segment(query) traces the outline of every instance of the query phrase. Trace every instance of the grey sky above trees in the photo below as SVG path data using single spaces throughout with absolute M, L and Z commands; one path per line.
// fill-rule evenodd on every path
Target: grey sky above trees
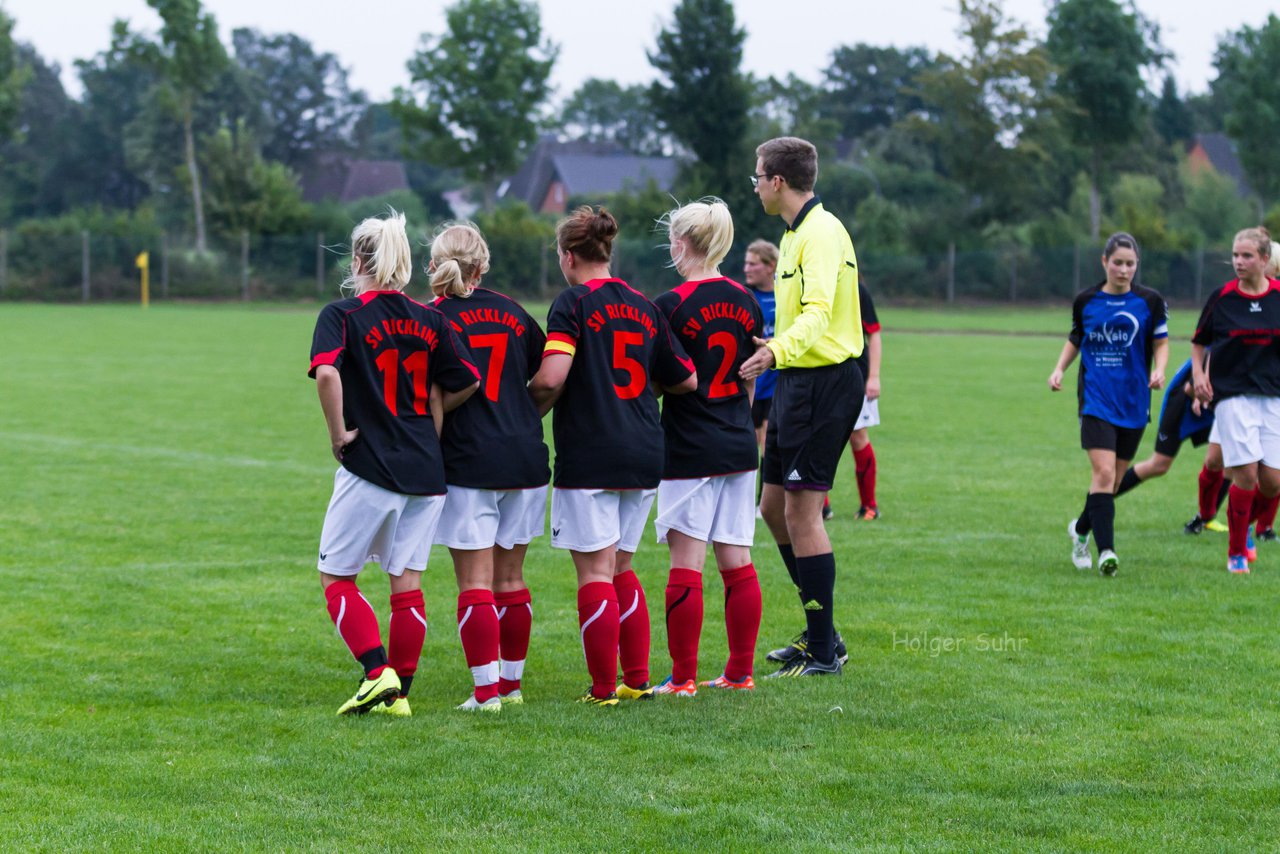
M 445 0 L 386 0 L 358 5 L 334 0 L 207 0 L 203 7 L 214 15 L 226 41 L 235 27 L 253 27 L 266 34 L 294 32 L 312 42 L 317 51 L 333 52 L 351 72 L 351 86 L 365 90 L 373 100 L 388 100 L 395 86 L 409 82 L 405 65 L 418 47 L 422 33 L 443 33 Z M 953 0 L 907 0 L 893 5 L 873 0 L 802 0 L 803 7 L 814 17 L 828 16 L 832 27 L 778 28 L 776 0 L 735 0 L 736 18 L 747 34 L 742 69 L 755 75 L 785 77 L 789 72 L 816 83 L 835 46 L 860 42 L 876 45 L 916 46 L 954 53 L 960 49 L 958 3 Z M 670 20 L 675 0 L 609 4 L 608 15 L 591 15 L 589 6 L 573 0 L 541 0 L 543 34 L 562 47 L 551 81 L 560 102 L 591 76 L 625 83 L 651 83 L 655 75 L 645 56 L 663 22 Z M 16 20 L 15 38 L 32 43 L 43 57 L 62 66 L 63 83 L 74 96 L 80 90 L 71 61 L 93 56 L 108 46 L 112 19 L 131 18 L 132 28 L 158 32 L 161 22 L 142 0 L 0 0 L 0 7 Z M 1213 76 L 1212 57 L 1219 36 L 1245 24 L 1259 28 L 1276 5 L 1274 0 L 1235 0 L 1206 7 L 1202 0 L 1137 0 L 1137 9 L 1160 25 L 1162 42 L 1176 56 L 1171 67 L 1182 93 L 1202 93 Z M 1005 11 L 1041 37 L 1045 31 L 1045 0 L 1004 0 Z

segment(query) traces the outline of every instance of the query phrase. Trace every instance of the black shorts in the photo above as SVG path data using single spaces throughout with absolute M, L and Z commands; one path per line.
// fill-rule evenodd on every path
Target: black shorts
M 773 396 L 765 398 L 758 398 L 754 400 L 752 404 L 751 415 L 754 427 L 758 428 L 762 426 L 768 418 L 773 400 Z
M 1162 407 L 1155 446 L 1156 452 L 1169 457 L 1176 457 L 1184 440 L 1180 436 L 1181 423 L 1187 408 L 1191 405 L 1191 401 L 1181 387 L 1170 391 L 1166 404 Z M 1211 427 L 1205 427 L 1187 437 L 1195 447 L 1200 447 L 1207 442 L 1211 431 Z
M 811 368 L 784 369 L 779 372 L 766 436 L 762 478 L 764 483 L 783 486 L 790 490 L 830 491 L 839 464 L 863 401 L 863 380 L 855 362 L 851 359 L 837 365 Z
M 1081 445 L 1084 450 L 1101 449 L 1114 451 L 1118 460 L 1131 461 L 1135 457 L 1145 431 L 1145 427 L 1133 428 L 1120 427 L 1093 416 L 1086 415 L 1081 417 Z

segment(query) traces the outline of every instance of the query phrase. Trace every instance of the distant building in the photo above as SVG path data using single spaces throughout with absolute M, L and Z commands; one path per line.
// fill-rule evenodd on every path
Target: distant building
M 345 203 L 410 189 L 404 165 L 401 161 L 352 159 L 338 155 L 321 156 L 301 178 L 301 184 L 304 200 L 308 202 L 334 201 Z
M 1248 182 L 1234 144 L 1225 134 L 1219 133 L 1195 134 L 1190 144 L 1187 157 L 1192 171 L 1211 169 L 1233 180 L 1241 197 L 1246 198 L 1252 195 L 1252 190 Z
M 516 173 L 499 187 L 498 199 L 522 199 L 534 212 L 560 214 L 566 211 L 572 196 L 600 196 L 627 190 L 640 190 L 652 180 L 662 190 L 669 191 L 674 185 L 678 167 L 677 161 L 672 158 L 633 155 L 615 143 L 560 142 L 551 137 L 543 137 Z

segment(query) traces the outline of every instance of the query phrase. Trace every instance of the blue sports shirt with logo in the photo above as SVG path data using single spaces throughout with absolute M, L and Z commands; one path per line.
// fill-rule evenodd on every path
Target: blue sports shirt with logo
M 1134 284 L 1125 294 L 1107 294 L 1101 283 L 1080 293 L 1073 303 L 1070 341 L 1080 352 L 1078 383 L 1079 415 L 1096 417 L 1118 427 L 1143 428 L 1150 420 L 1150 395 L 1149 378 L 1155 342 L 1168 336 L 1167 311 L 1163 297 L 1155 290 Z

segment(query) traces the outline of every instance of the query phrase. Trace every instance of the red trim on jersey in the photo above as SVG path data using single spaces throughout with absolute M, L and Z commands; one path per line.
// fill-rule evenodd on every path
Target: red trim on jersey
M 568 333 L 556 332 L 547 335 L 547 343 L 555 342 L 569 345 L 576 349 L 577 343 L 577 339 Z
M 879 323 L 868 324 L 864 322 L 863 326 L 865 333 L 869 335 L 877 333 L 880 331 L 881 327 Z
M 345 347 L 341 347 L 324 353 L 317 354 L 310 364 L 310 371 L 314 371 L 318 366 L 325 365 L 333 365 Z

